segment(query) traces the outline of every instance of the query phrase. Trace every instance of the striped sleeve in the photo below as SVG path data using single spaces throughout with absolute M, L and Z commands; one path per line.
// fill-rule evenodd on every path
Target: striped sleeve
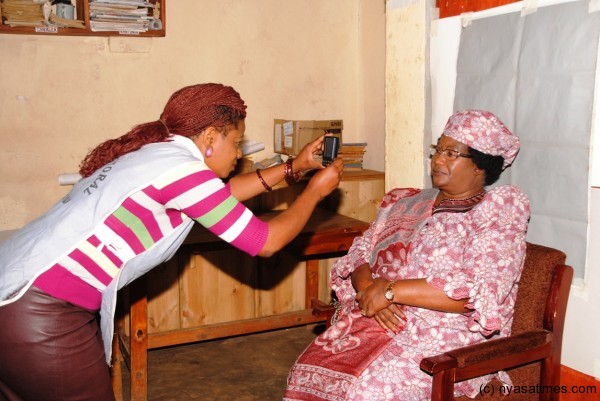
M 241 250 L 253 256 L 257 255 L 266 242 L 268 234 L 268 225 L 257 217 L 231 194 L 230 189 L 218 176 L 201 162 L 186 164 L 163 176 L 153 185 L 167 208 L 179 210 L 202 225 L 221 238 Z

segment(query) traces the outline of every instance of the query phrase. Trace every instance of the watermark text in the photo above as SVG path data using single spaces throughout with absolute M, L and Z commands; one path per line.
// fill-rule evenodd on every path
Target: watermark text
M 573 385 L 575 386 L 544 386 L 537 384 L 538 385 L 520 386 L 510 386 L 506 385 L 496 386 L 490 383 L 480 386 L 480 394 L 492 395 L 498 392 L 505 395 L 516 394 L 598 394 L 599 392 L 597 387 L 593 385 L 581 386 Z

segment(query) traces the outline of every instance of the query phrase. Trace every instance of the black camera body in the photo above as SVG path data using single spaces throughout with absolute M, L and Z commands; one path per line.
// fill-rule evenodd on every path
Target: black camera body
M 340 139 L 336 136 L 325 136 L 323 146 L 322 165 L 327 166 L 333 162 L 337 158 L 338 154 Z

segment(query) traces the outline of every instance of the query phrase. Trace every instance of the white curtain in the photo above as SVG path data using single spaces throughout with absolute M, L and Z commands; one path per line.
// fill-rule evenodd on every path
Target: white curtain
M 441 20 L 432 31 L 432 43 L 433 135 L 435 139 L 441 131 L 440 126 L 454 110 L 470 108 L 485 109 L 493 112 L 521 139 L 522 147 L 514 165 L 503 173 L 499 184 L 511 183 L 518 186 L 530 196 L 532 213 L 527 240 L 563 250 L 568 255 L 567 263 L 574 267 L 576 277 L 584 277 L 588 223 L 588 206 L 590 142 L 600 19 L 600 12 L 589 12 L 589 1 L 577 1 L 543 7 L 532 13 L 523 13 L 519 10 L 469 21 L 464 15 L 446 23 Z M 452 60 L 433 54 L 438 48 L 450 53 L 457 48 L 457 53 L 454 85 L 447 84 L 444 69 L 453 69 Z M 444 46 L 450 35 L 460 35 L 449 41 L 456 46 Z M 454 90 L 453 98 L 449 95 Z

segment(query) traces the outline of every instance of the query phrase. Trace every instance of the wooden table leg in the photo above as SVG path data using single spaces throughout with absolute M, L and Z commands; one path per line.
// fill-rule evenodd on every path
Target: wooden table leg
M 111 378 L 113 390 L 115 397 L 115 401 L 123 401 L 122 371 L 122 360 L 121 353 L 119 347 L 119 341 L 118 334 L 115 334 L 113 338 L 112 355 L 112 359 Z
M 147 357 L 148 347 L 147 324 L 147 291 L 146 276 L 142 276 L 131 284 L 130 327 L 130 369 L 131 391 L 131 401 L 147 401 Z
M 319 276 L 319 259 L 311 259 L 306 261 L 306 284 L 305 307 L 308 309 L 312 308 L 312 304 L 311 299 L 315 298 L 316 299 L 318 298 Z

